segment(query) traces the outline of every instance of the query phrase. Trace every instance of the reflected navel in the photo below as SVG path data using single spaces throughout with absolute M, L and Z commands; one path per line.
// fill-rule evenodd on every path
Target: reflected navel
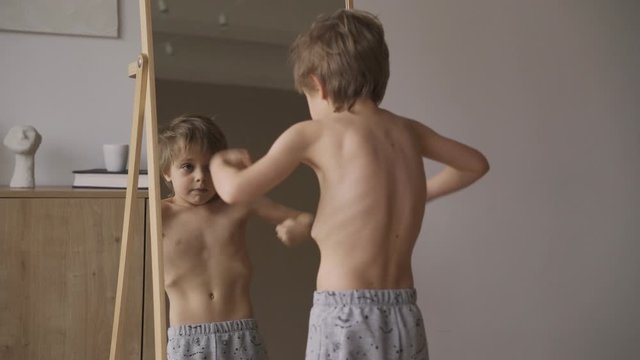
M 210 301 L 211 299 L 213 302 L 214 298 L 214 295 L 211 291 L 209 294 Z

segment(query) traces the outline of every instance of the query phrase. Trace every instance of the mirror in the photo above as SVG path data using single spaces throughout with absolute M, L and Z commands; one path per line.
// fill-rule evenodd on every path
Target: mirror
M 305 98 L 294 90 L 292 73 L 287 61 L 288 48 L 299 32 L 305 30 L 319 14 L 332 12 L 344 6 L 343 0 L 306 2 L 276 1 L 175 1 L 159 0 L 152 4 L 152 14 L 158 127 L 162 128 L 179 115 L 190 113 L 212 116 L 227 138 L 230 147 L 247 148 L 255 159 L 263 155 L 279 135 L 295 122 L 310 118 Z M 276 237 L 274 226 L 252 215 L 247 226 L 246 241 L 253 270 L 251 289 L 253 313 L 272 359 L 299 359 L 304 357 L 308 322 L 319 259 L 316 245 L 311 241 L 294 248 L 286 248 Z M 295 209 L 314 213 L 319 194 L 317 181 L 311 169 L 301 167 L 268 195 L 274 201 Z M 152 335 L 147 331 L 149 342 Z

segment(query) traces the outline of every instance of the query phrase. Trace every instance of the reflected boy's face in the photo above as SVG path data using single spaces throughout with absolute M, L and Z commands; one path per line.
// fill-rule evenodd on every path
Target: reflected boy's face
M 189 150 L 191 151 L 183 151 L 174 161 L 171 165 L 167 174 L 164 175 L 166 180 L 172 184 L 176 202 L 182 205 L 197 206 L 205 204 L 211 200 L 217 193 L 214 188 L 209 167 L 210 155 L 197 151 Z

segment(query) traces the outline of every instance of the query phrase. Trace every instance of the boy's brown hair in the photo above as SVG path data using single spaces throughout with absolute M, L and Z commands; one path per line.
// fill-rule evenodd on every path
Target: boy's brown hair
M 322 15 L 312 24 L 309 30 L 299 35 L 290 48 L 290 60 L 292 64 L 296 89 L 301 92 L 316 90 L 310 75 L 315 75 L 325 87 L 335 111 L 350 110 L 359 97 L 368 97 L 378 105 L 383 99 L 389 75 L 389 52 L 384 37 L 383 27 L 376 15 L 363 11 L 342 9 L 329 16 Z
M 170 124 L 161 130 L 158 136 L 160 159 L 160 169 L 162 174 L 166 174 L 174 160 L 178 156 L 184 151 L 192 149 L 196 149 L 204 153 L 212 155 L 221 150 L 228 149 L 227 141 L 221 129 L 216 125 L 211 117 L 194 114 L 186 114 L 173 119 Z

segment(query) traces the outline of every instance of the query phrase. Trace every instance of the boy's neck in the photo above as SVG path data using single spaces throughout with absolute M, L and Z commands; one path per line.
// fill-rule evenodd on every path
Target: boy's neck
M 358 113 L 375 111 L 380 110 L 378 106 L 375 102 L 368 98 L 358 98 L 350 110 L 344 110 L 354 113 Z
M 338 113 L 348 114 L 358 116 L 363 116 L 367 117 L 380 110 L 379 106 L 375 102 L 368 98 L 360 98 L 356 100 L 356 101 L 349 110 L 346 106 L 343 110 Z
M 333 105 L 329 102 L 324 116 L 319 117 L 319 119 L 329 117 L 334 114 L 352 114 L 357 115 L 369 113 L 377 111 L 380 109 L 375 102 L 368 98 L 358 98 L 351 108 L 352 109 L 347 109 L 347 105 L 341 110 L 336 112 Z
M 175 205 L 187 208 L 193 208 L 204 207 L 217 204 L 215 203 L 226 204 L 220 197 L 217 193 L 213 197 L 206 202 L 201 204 L 194 204 L 185 199 L 179 197 L 175 195 L 172 198 L 172 203 Z

